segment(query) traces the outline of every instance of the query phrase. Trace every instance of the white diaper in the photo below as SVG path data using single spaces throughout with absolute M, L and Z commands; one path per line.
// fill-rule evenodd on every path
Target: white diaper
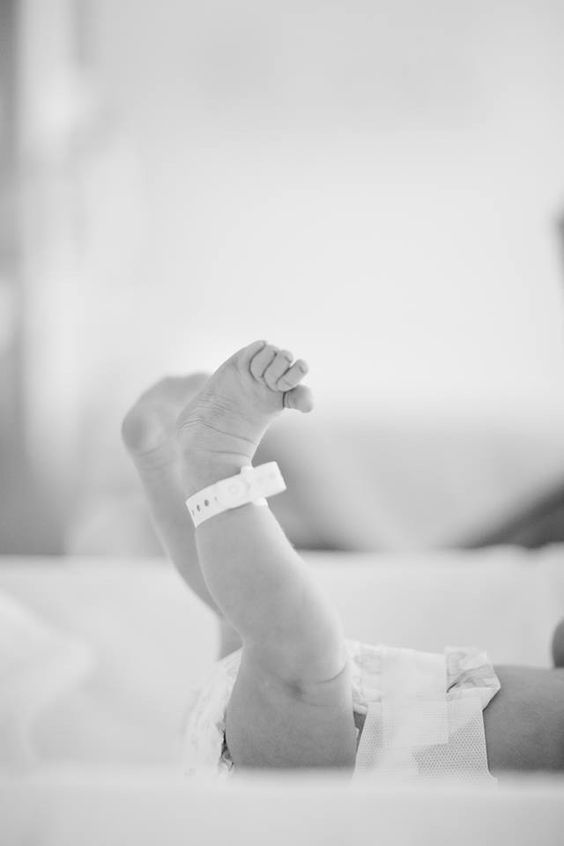
M 426 653 L 415 650 L 366 645 L 356 641 L 346 641 L 351 667 L 353 708 L 356 714 L 365 716 L 357 751 L 355 773 L 357 777 L 380 777 L 408 780 L 415 778 L 459 778 L 475 780 L 493 780 L 488 770 L 482 711 L 500 689 L 499 680 L 485 653 L 473 648 L 446 648 L 443 654 Z M 193 697 L 185 730 L 185 768 L 189 774 L 228 775 L 233 765 L 225 739 L 225 714 L 239 667 L 241 654 L 240 649 L 218 662 Z

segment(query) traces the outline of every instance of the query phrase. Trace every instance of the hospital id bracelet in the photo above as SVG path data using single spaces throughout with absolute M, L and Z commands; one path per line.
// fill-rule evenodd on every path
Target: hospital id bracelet
M 186 500 L 186 505 L 196 528 L 208 519 L 226 511 L 251 503 L 262 505 L 267 505 L 266 498 L 284 491 L 286 487 L 283 477 L 276 462 L 269 462 L 256 467 L 248 466 L 242 467 L 240 474 L 219 481 L 201 490 Z

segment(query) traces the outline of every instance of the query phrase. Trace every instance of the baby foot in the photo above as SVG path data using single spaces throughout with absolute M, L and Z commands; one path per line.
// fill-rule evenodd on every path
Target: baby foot
M 218 476 L 207 483 L 226 477 L 218 474 L 233 475 L 244 465 L 250 464 L 261 438 L 268 427 L 284 408 L 292 408 L 307 413 L 313 408 L 311 393 L 308 388 L 299 384 L 309 370 L 302 358 L 293 362 L 292 354 L 262 341 L 257 341 L 234 354 L 210 377 L 199 393 L 183 410 L 178 417 L 177 428 L 179 443 L 185 462 L 187 487 L 194 491 L 199 489 L 208 476 Z
M 141 466 L 145 469 L 160 468 L 173 463 L 177 460 L 176 422 L 179 413 L 198 393 L 209 378 L 208 374 L 197 373 L 186 376 L 163 378 L 144 392 L 127 413 L 122 424 L 122 438 L 127 449 L 136 464 Z

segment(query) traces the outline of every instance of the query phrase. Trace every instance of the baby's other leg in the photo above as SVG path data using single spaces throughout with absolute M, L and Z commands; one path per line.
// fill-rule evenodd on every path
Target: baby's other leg
M 161 380 L 145 392 L 127 413 L 122 425 L 122 437 L 138 473 L 146 495 L 154 525 L 165 550 L 186 583 L 218 616 L 220 624 L 220 658 L 241 646 L 240 637 L 221 614 L 204 581 L 199 564 L 192 521 L 187 511 L 182 491 L 176 435 L 176 420 L 179 412 L 193 396 L 199 392 L 208 379 L 208 375 L 196 373 L 185 377 L 169 377 Z
M 241 668 L 227 710 L 226 736 L 235 765 L 253 767 L 352 767 L 356 753 L 350 675 L 340 620 L 309 574 L 304 563 L 290 545 L 269 509 L 250 504 L 222 513 L 200 524 L 195 536 L 204 578 L 218 606 L 243 638 Z M 237 474 L 242 466 L 250 464 L 263 432 L 284 406 L 306 411 L 311 407 L 310 394 L 299 383 L 307 369 L 301 360 L 291 365 L 291 355 L 258 341 L 233 356 L 215 373 L 179 417 L 179 439 L 184 465 L 184 493 L 187 497 L 221 479 Z
M 564 668 L 564 617 L 557 626 L 553 635 L 552 646 L 552 654 L 554 666 L 557 668 Z

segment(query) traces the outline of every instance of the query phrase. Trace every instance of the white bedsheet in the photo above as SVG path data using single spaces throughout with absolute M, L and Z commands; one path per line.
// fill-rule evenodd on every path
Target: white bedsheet
M 561 846 L 564 821 L 564 780 L 525 779 L 500 786 L 497 790 L 446 786 L 416 789 L 355 783 L 347 784 L 322 777 L 239 779 L 217 788 L 186 782 L 163 771 L 77 771 L 62 769 L 40 772 L 26 778 L 0 778 L 0 830 L 3 846 L 154 846 L 221 846 L 289 846 L 345 846 L 353 842 L 385 846 L 412 846 L 416 844 L 439 846 L 531 846 Z

